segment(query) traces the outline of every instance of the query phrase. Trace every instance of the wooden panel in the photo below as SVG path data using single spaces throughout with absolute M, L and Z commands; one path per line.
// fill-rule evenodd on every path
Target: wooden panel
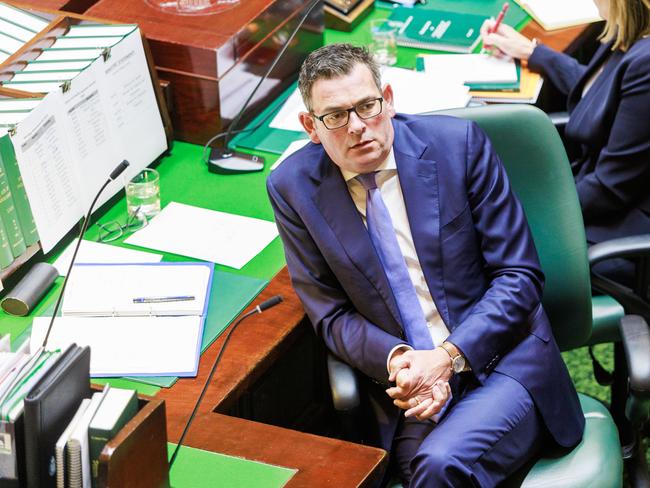
M 254 303 L 256 305 L 276 294 L 281 294 L 285 302 L 260 314 L 252 316 L 236 330 L 217 370 L 212 384 L 208 389 L 184 443 L 188 446 L 297 469 L 297 473 L 286 486 L 290 488 L 312 488 L 369 486 L 382 476 L 387 464 L 387 455 L 383 450 L 299 432 L 215 413 L 228 410 L 245 390 L 255 383 L 289 349 L 301 332 L 299 328 L 305 312 L 291 286 L 286 267 L 271 282 Z M 177 442 L 224 339 L 223 335 L 202 355 L 197 378 L 182 378 L 171 388 L 160 391 L 157 397 L 166 401 L 168 437 L 171 442 Z
M 534 20 L 527 24 L 522 31 L 522 34 L 531 39 L 537 38 L 542 43 L 551 48 L 561 52 L 566 50 L 587 28 L 588 24 L 551 31 L 546 31 Z

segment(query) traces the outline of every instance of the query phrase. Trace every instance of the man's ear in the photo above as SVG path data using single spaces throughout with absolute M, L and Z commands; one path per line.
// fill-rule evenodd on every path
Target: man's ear
M 394 97 L 392 88 L 390 84 L 386 84 L 383 90 L 382 95 L 384 99 L 384 110 L 391 118 L 395 116 L 396 112 L 394 106 Z
M 313 117 L 307 112 L 300 112 L 299 117 L 300 122 L 312 142 L 316 144 L 320 144 L 320 140 L 316 132 L 315 121 Z

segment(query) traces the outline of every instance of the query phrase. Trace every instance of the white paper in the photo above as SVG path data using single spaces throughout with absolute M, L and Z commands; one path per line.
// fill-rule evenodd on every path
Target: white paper
M 0 32 L 0 45 L 6 52 L 13 53 L 20 49 L 24 44 L 24 42 L 13 38 L 13 37 L 4 34 L 4 33 Z
M 0 17 L 20 26 L 28 29 L 36 33 L 41 31 L 50 23 L 44 19 L 22 10 L 2 3 L 0 3 Z
M 42 82 L 17 82 L 9 81 L 3 83 L 3 87 L 15 89 L 32 93 L 48 93 L 59 90 L 61 89 L 62 81 Z
M 217 263 L 239 269 L 264 249 L 278 234 L 275 224 L 268 221 L 200 208 L 171 201 L 149 225 L 132 235 L 125 242 L 130 244 L 177 254 Z
M 290 143 L 290 144 L 281 155 L 278 160 L 274 163 L 270 169 L 271 171 L 275 169 L 289 156 L 310 142 L 310 139 L 300 139 Z
M 79 71 L 48 71 L 46 72 L 18 72 L 12 77 L 11 81 L 15 82 L 34 81 L 70 80 L 79 74 Z M 59 81 L 58 85 L 60 85 Z
M 26 110 L 30 110 L 34 108 L 41 103 L 42 99 L 40 98 L 31 98 L 13 99 L 8 98 L 4 99 L 0 99 L 0 111 L 9 111 Z
M 194 316 L 175 317 L 58 317 L 55 321 L 48 342 L 48 347 L 64 349 L 74 342 L 82 347 L 87 345 L 91 347 L 90 376 L 195 376 L 198 365 L 203 318 Z M 44 339 L 50 317 L 36 317 L 33 322 L 30 343 L 32 347 L 40 345 Z
M 203 315 L 208 295 L 212 267 L 206 264 L 182 264 L 164 263 L 151 265 L 143 264 L 124 264 L 110 265 L 92 264 L 75 266 L 68 282 L 62 305 L 62 316 L 124 316 Z M 166 301 L 147 303 L 134 303 L 134 299 L 154 297 L 194 297 L 190 300 Z
M 0 31 L 13 37 L 25 43 L 32 39 L 34 37 L 35 33 L 25 28 L 0 18 Z
M 56 49 L 67 49 L 90 48 L 101 48 L 110 47 L 116 44 L 122 40 L 122 36 L 101 36 L 99 37 L 85 37 L 81 38 L 71 37 L 58 37 L 52 46 L 49 47 Z
M 103 391 L 95 393 L 92 396 L 89 404 L 74 428 L 71 432 L 69 442 L 75 442 L 78 446 L 78 450 L 72 450 L 68 449 L 68 459 L 73 466 L 77 461 L 81 466 L 81 470 L 82 488 L 91 488 L 92 479 L 91 474 L 89 444 L 88 427 L 92 419 L 100 405 L 107 391 L 107 386 Z M 73 453 L 80 456 L 74 460 Z
M 517 73 L 515 61 L 509 58 L 498 58 L 485 54 L 436 54 L 436 55 L 423 55 L 425 72 L 438 80 L 447 80 L 451 82 L 474 83 L 513 83 L 517 81 Z
M 65 35 L 65 37 L 77 37 L 100 36 L 124 36 L 135 30 L 137 26 L 132 24 L 120 25 L 94 25 L 85 24 L 81 25 L 73 25 Z
M 66 71 L 71 70 L 80 71 L 90 65 L 92 61 L 88 60 L 83 60 L 81 61 L 31 61 L 22 69 L 22 73 L 32 72 L 55 71 L 61 70 Z
M 84 202 L 80 190 L 81 184 L 71 157 L 63 122 L 63 115 L 60 109 L 62 92 L 58 90 L 53 92 L 22 121 L 12 140 L 16 153 L 17 160 L 44 252 L 51 250 L 62 237 L 76 224 L 84 213 Z
M 42 101 L 20 124 L 12 140 L 44 252 L 48 252 L 86 213 L 95 195 L 120 161 L 126 159 L 131 163 L 122 176 L 109 184 L 97 202 L 96 209 L 122 188 L 124 183 L 149 164 L 166 149 L 166 138 L 141 40 L 140 32 L 136 30 L 111 49 L 111 55 L 106 62 L 102 57 L 96 60 L 71 81 L 69 89 L 64 93 L 59 89 L 52 91 Z M 20 87 L 40 83 L 19 83 Z
M 44 49 L 37 59 L 39 61 L 49 61 L 72 60 L 93 60 L 100 56 L 103 50 L 95 48 L 81 49 Z
M 601 20 L 598 10 L 593 0 L 517 0 L 525 9 L 530 11 L 536 19 L 547 28 L 558 28 L 570 25 L 593 22 Z
M 65 456 L 66 450 L 65 450 L 67 442 L 76 426 L 83 416 L 91 401 L 90 399 L 84 398 L 78 408 L 74 416 L 66 428 L 57 441 L 55 445 L 56 478 L 57 488 L 65 488 L 65 469 L 66 461 Z
M 411 114 L 416 114 L 467 106 L 471 98 L 468 88 L 458 79 L 439 79 L 428 74 L 401 68 L 389 67 L 382 70 L 382 83 L 391 85 L 393 89 L 395 110 L 400 113 Z M 287 99 L 269 125 L 271 128 L 303 132 L 304 130 L 299 120 L 299 112 L 307 112 L 297 87 Z
M 130 249 L 113 245 L 86 240 L 83 240 L 78 252 L 75 264 L 88 263 L 149 263 L 160 262 L 162 259 L 162 255 L 143 251 Z M 53 265 L 57 270 L 61 276 L 65 276 L 69 267 L 71 258 L 78 240 L 76 238 L 59 257 Z
M 287 99 L 276 115 L 270 123 L 269 126 L 276 129 L 304 132 L 304 129 L 299 120 L 299 112 L 308 112 L 303 102 L 299 90 L 296 88 Z
M 0 112 L 0 124 L 7 125 L 12 124 L 16 124 L 23 120 L 24 118 L 28 116 L 29 112 L 27 111 L 12 111 L 10 112 Z M 0 105 L 0 109 L 2 108 Z
M 411 114 L 417 114 L 462 107 L 466 107 L 470 100 L 469 88 L 457 81 L 440 80 L 425 73 L 399 68 L 390 67 L 382 70 L 382 79 L 384 84 L 390 84 L 393 90 L 395 110 L 400 113 Z

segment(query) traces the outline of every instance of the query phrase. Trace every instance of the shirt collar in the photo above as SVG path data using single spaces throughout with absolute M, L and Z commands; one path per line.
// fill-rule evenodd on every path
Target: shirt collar
M 392 170 L 396 170 L 396 163 L 392 147 L 386 160 L 374 171 Z M 347 170 L 340 168 L 341 173 L 345 181 L 347 182 L 356 177 L 359 173 Z

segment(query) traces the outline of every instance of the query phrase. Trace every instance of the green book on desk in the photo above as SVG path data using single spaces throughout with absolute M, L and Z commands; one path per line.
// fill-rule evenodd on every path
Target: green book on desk
M 17 257 L 23 254 L 26 250 L 26 244 L 18 217 L 14 200 L 9 182 L 8 177 L 1 159 L 0 160 L 0 218 L 4 224 L 5 228 L 13 256 Z
M 463 53 L 470 53 L 477 47 L 480 41 L 480 29 L 483 23 L 487 18 L 486 16 L 431 9 L 407 8 L 397 7 L 390 15 L 389 20 L 398 24 L 397 36 L 396 41 L 398 45 L 407 47 Z

